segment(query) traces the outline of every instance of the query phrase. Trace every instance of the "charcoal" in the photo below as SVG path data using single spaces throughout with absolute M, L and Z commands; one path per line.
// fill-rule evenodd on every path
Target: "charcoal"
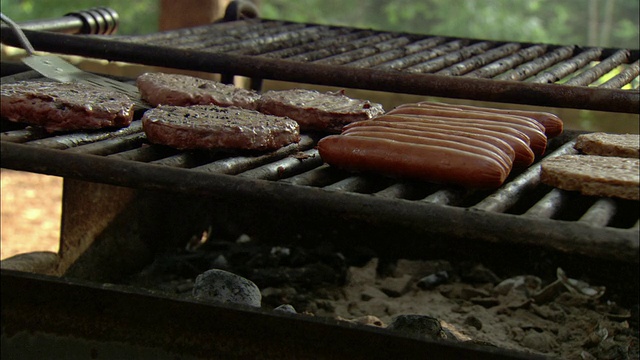
M 292 305 L 287 304 L 283 304 L 275 308 L 274 311 L 278 311 L 287 313 L 296 314 L 297 314 L 296 310 L 295 309 Z
M 431 339 L 444 339 L 446 336 L 441 325 L 439 320 L 433 317 L 425 315 L 416 315 L 410 314 L 408 315 L 399 315 L 394 318 L 387 328 L 389 330 L 395 331 L 407 335 Z
M 254 283 L 247 279 L 232 273 L 218 269 L 213 269 L 205 272 L 197 277 L 194 285 L 192 294 L 197 299 L 218 303 L 232 303 L 246 305 L 254 307 L 261 307 L 261 294 L 259 289 Z
M 449 278 L 447 271 L 438 271 L 438 272 L 428 275 L 420 279 L 416 284 L 419 288 L 425 290 L 429 290 L 434 288 L 439 285 L 447 282 Z

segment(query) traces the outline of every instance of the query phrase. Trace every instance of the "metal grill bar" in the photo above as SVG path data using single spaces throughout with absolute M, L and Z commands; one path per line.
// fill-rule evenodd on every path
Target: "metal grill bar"
M 323 35 L 324 36 L 320 39 L 295 46 L 261 53 L 261 56 L 272 58 L 282 59 L 309 52 L 318 49 L 322 49 L 329 46 L 334 46 L 338 43 L 343 44 L 349 43 L 359 38 L 366 36 L 369 36 L 374 32 L 370 31 L 359 31 L 355 32 L 348 29 L 339 28 L 331 30 Z
M 211 52 L 224 52 L 237 51 L 243 49 L 257 48 L 277 42 L 291 39 L 296 30 L 304 29 L 306 27 L 302 24 L 287 25 L 283 28 L 279 27 L 264 28 L 259 32 L 250 32 L 245 36 L 239 37 L 233 37 L 206 39 L 202 39 L 193 43 L 180 44 L 179 48 L 198 49 L 202 49 Z
M 373 193 L 373 195 L 384 198 L 405 199 L 413 198 L 421 191 L 417 187 L 418 185 L 411 183 L 401 182 L 397 182 L 386 188 L 377 192 Z
M 496 192 L 472 207 L 473 209 L 497 212 L 503 212 L 507 210 L 517 202 L 524 194 L 537 186 L 540 181 L 540 175 L 541 169 L 539 164 L 531 167 L 526 171 L 515 179 L 509 182 Z M 549 158 L 561 155 L 576 153 L 574 147 L 575 139 L 564 144 L 558 149 L 548 156 Z
M 368 178 L 364 176 L 352 176 L 345 179 L 339 181 L 335 183 L 324 187 L 325 190 L 338 191 L 342 191 L 362 193 L 368 193 L 372 191 L 371 189 L 375 187 L 375 185 L 371 178 Z
M 609 223 L 615 215 L 617 208 L 616 204 L 614 200 L 609 198 L 601 198 L 596 201 L 579 220 L 580 222 L 594 226 L 605 226 L 609 224 Z
M 277 24 L 258 24 L 251 24 L 245 28 L 239 27 L 235 27 L 226 31 L 215 31 L 215 29 L 205 27 L 196 29 L 203 29 L 192 36 L 187 35 L 174 38 L 167 39 L 161 36 L 157 40 L 153 39 L 149 39 L 149 43 L 161 46 L 168 44 L 177 48 L 192 48 L 190 49 L 212 47 L 217 45 L 232 44 L 236 42 L 254 39 L 261 35 L 274 34 L 278 27 Z M 125 38 L 125 41 L 131 41 L 132 38 Z
M 338 181 L 345 176 L 326 164 L 322 165 L 309 171 L 281 180 L 282 182 L 294 185 L 322 187 Z
M 397 46 L 390 50 L 348 63 L 349 66 L 360 67 L 373 67 L 407 55 L 422 51 L 431 48 L 444 42 L 446 40 L 441 37 L 434 37 L 436 38 L 431 38 L 414 43 L 407 44 L 401 43 L 397 44 L 402 46 L 399 49 Z
M 173 31 L 169 31 L 151 34 L 147 34 L 135 36 L 123 36 L 119 38 L 124 41 L 132 43 L 149 44 L 164 44 L 175 41 L 192 41 L 196 38 L 205 37 L 217 36 L 217 34 L 227 32 L 227 33 L 254 32 L 265 26 L 258 21 L 252 20 L 248 20 L 242 23 L 238 22 L 228 22 L 218 23 L 214 26 L 206 25 L 189 28 L 178 29 Z M 106 39 L 113 39 L 112 37 Z
M 464 61 L 460 62 L 435 73 L 439 75 L 454 76 L 462 75 L 488 63 L 495 60 L 511 54 L 514 52 L 519 50 L 521 45 L 517 43 L 509 43 L 488 51 Z
M 439 190 L 428 196 L 421 201 L 423 201 L 435 204 L 446 205 L 455 205 L 459 203 L 462 199 L 463 195 L 460 190 L 448 189 L 442 189 L 444 190 Z
M 635 62 L 622 71 L 617 75 L 603 84 L 598 87 L 603 88 L 609 88 L 607 89 L 621 88 L 632 81 L 632 80 L 640 75 L 640 61 L 635 61 Z
M 558 189 L 553 189 L 538 202 L 528 210 L 523 214 L 527 216 L 532 216 L 548 218 L 552 218 L 559 210 L 563 202 L 564 192 Z
M 515 66 L 519 65 L 527 61 L 529 61 L 545 53 L 546 49 L 546 45 L 534 45 L 520 50 L 516 53 L 505 58 L 500 59 L 496 61 L 464 75 L 464 76 L 469 77 L 491 78 L 511 69 Z
M 193 170 L 213 173 L 236 174 L 258 167 L 283 158 L 293 153 L 309 149 L 316 143 L 310 136 L 302 135 L 301 140 L 298 144 L 292 144 L 272 152 L 263 155 L 255 156 L 233 156 L 222 159 L 203 165 L 193 168 Z
M 602 53 L 602 49 L 598 48 L 594 48 L 581 53 L 568 61 L 562 63 L 547 71 L 541 73 L 530 81 L 534 83 L 554 83 L 564 78 L 575 71 L 583 67 L 591 61 L 594 61 L 600 57 Z
M 149 162 L 160 159 L 168 157 L 174 155 L 180 151 L 168 147 L 154 146 L 144 146 L 139 148 L 131 150 L 113 154 L 108 155 L 109 158 L 120 160 L 126 160 L 142 162 Z
M 621 64 L 626 63 L 630 54 L 628 50 L 619 50 L 611 56 L 607 58 L 591 68 L 572 78 L 565 83 L 565 85 L 585 86 L 592 83 L 602 76 Z
M 360 48 L 314 61 L 314 63 L 328 65 L 333 65 L 350 64 L 358 60 L 372 55 L 391 50 L 400 46 L 406 45 L 410 40 L 405 37 L 400 37 L 398 38 L 394 38 L 387 40 L 365 47 Z
M 526 79 L 555 64 L 564 60 L 572 56 L 575 46 L 566 46 L 555 49 L 551 52 L 546 54 L 531 61 L 521 65 L 514 69 L 506 73 L 500 75 L 496 77 L 496 80 L 501 80 L 518 81 Z
M 129 127 L 113 131 L 106 130 L 93 132 L 78 132 L 70 134 L 61 135 L 30 141 L 26 143 L 33 146 L 57 149 L 66 149 L 107 139 L 114 138 L 142 131 L 142 125 L 141 121 L 133 121 Z
M 47 135 L 43 129 L 37 128 L 28 128 L 26 129 L 16 130 L 0 133 L 0 141 L 3 141 L 15 143 L 24 143 L 35 140 L 43 138 Z
M 287 60 L 298 62 L 311 62 L 330 57 L 335 55 L 336 53 L 341 54 L 351 51 L 355 51 L 360 48 L 374 45 L 380 42 L 390 40 L 394 36 L 391 34 L 385 33 L 387 34 L 375 34 L 358 39 L 352 42 L 335 44 L 334 46 L 314 50 L 294 56 L 288 58 Z
M 383 63 L 374 67 L 375 69 L 388 70 L 402 70 L 413 65 L 418 64 L 460 49 L 468 43 L 468 41 L 462 40 L 455 40 L 439 46 L 412 54 L 402 58 Z
M 196 161 L 193 156 L 193 155 L 189 153 L 182 152 L 162 159 L 156 160 L 149 162 L 152 164 L 183 168 L 190 168 L 196 166 Z
M 109 155 L 115 153 L 138 148 L 145 142 L 146 138 L 145 134 L 142 132 L 125 135 L 117 138 L 113 138 L 101 141 L 78 146 L 71 148 L 65 151 L 99 155 Z
M 438 57 L 429 61 L 406 68 L 405 70 L 409 72 L 431 73 L 443 68 L 449 66 L 475 55 L 483 53 L 486 50 L 493 46 L 492 42 L 483 41 L 463 48 L 458 51 L 444 55 Z
M 322 164 L 322 160 L 319 155 L 316 149 L 312 149 L 302 152 L 300 157 L 288 157 L 281 160 L 257 167 L 238 174 L 241 177 L 254 179 L 273 180 L 289 177 L 318 166 Z
M 325 28 L 314 27 L 310 28 L 302 27 L 293 27 L 286 32 L 280 31 L 274 35 L 266 37 L 266 36 L 254 39 L 238 42 L 236 47 L 232 52 L 228 45 L 224 47 L 208 48 L 207 51 L 224 52 L 229 51 L 232 53 L 242 55 L 255 55 L 280 49 L 284 46 L 288 47 L 295 46 L 306 43 L 310 41 L 317 40 L 323 37 Z

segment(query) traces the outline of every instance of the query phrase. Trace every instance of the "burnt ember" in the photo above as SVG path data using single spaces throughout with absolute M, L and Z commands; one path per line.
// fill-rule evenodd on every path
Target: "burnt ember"
M 273 245 L 242 235 L 236 240 L 191 241 L 188 249 L 165 249 L 142 271 L 125 281 L 125 285 L 138 287 L 169 297 L 192 298 L 195 279 L 203 273 L 218 269 L 243 277 L 260 288 L 262 310 L 284 312 L 299 316 L 326 317 L 361 325 L 373 326 L 409 336 L 437 340 L 462 342 L 563 359 L 597 358 L 632 358 L 638 355 L 638 304 L 617 304 L 615 300 L 622 296 L 615 291 L 584 279 L 575 279 L 559 267 L 554 275 L 522 274 L 516 270 L 496 272 L 480 263 L 472 261 L 385 259 L 373 250 L 362 246 L 339 248 L 327 242 L 314 247 Z
M 344 284 L 347 266 L 363 265 L 363 258 L 371 257 L 371 253 L 363 250 L 354 250 L 348 257 L 336 251 L 328 244 L 309 249 L 298 247 L 284 247 L 261 244 L 242 237 L 237 241 L 210 241 L 195 250 L 171 249 L 157 255 L 154 261 L 139 273 L 128 280 L 129 284 L 181 297 L 190 297 L 194 281 L 197 276 L 211 269 L 225 270 L 245 278 L 255 283 L 263 292 L 263 307 L 271 309 L 283 304 L 291 304 L 296 310 L 303 311 L 308 307 L 311 300 L 328 296 L 327 289 L 336 288 Z

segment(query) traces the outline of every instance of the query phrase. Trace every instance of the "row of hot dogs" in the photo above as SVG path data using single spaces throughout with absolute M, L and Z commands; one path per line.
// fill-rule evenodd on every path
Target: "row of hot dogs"
M 470 188 L 497 188 L 504 182 L 513 168 L 527 167 L 533 163 L 536 157 L 544 154 L 547 146 L 547 138 L 559 135 L 563 130 L 563 121 L 556 115 L 544 112 L 477 107 L 429 102 L 420 102 L 400 106 L 384 114 L 365 121 L 354 122 L 344 127 L 341 135 L 331 135 L 320 140 L 318 147 L 320 155 L 330 165 L 351 171 L 380 173 L 389 176 L 422 180 L 432 182 L 458 185 Z

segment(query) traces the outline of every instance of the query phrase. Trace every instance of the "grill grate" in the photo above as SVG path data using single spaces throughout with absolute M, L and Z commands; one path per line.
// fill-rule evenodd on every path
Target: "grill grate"
M 490 41 L 478 39 L 445 37 L 260 19 L 252 19 L 219 23 L 147 35 L 123 37 L 94 35 L 78 36 L 26 31 L 36 49 L 41 50 L 175 68 L 270 79 L 465 99 L 634 113 L 640 108 L 638 50 Z M 5 31 L 1 36 L 4 43 L 15 43 L 11 33 Z
M 459 76 L 471 72 L 473 77 L 546 83 L 556 83 L 568 77 L 565 84 L 580 86 L 599 86 L 598 79 L 618 66 L 622 66 L 638 76 L 638 72 L 626 65 L 638 57 L 637 50 L 633 56 L 629 50 L 606 51 L 602 48 L 580 48 L 576 46 L 556 46 L 541 44 L 504 43 L 471 39 L 453 39 L 437 36 L 424 36 L 413 34 L 385 32 L 338 27 L 264 20 L 248 20 L 158 34 L 122 38 L 120 41 L 242 55 L 265 56 L 288 61 L 347 66 L 361 68 L 390 69 L 418 73 L 430 73 L 447 76 Z M 631 83 L 631 79 L 624 83 L 619 83 L 618 89 Z M 168 34 L 181 34 L 177 38 Z M 439 47 L 443 42 L 448 42 L 444 47 Z
M 49 135 L 35 128 L 15 128 L 15 124 L 1 122 L 4 128 L 0 138 L 3 148 L 3 166 L 64 176 L 69 171 L 71 176 L 89 180 L 96 176 L 99 182 L 112 181 L 122 185 L 136 180 L 152 187 L 158 186 L 156 177 L 149 184 L 126 171 L 121 177 L 114 175 L 127 164 L 142 173 L 146 165 L 156 167 L 162 176 L 164 169 L 183 169 L 189 177 L 195 173 L 213 179 L 220 175 L 233 176 L 228 191 L 237 191 L 236 181 L 259 181 L 290 186 L 301 195 L 311 187 L 337 197 L 327 206 L 338 209 L 350 200 L 339 198 L 344 194 L 357 194 L 365 197 L 363 201 L 383 200 L 392 205 L 389 210 L 413 204 L 417 206 L 435 206 L 441 210 L 452 207 L 488 219 L 494 217 L 498 224 L 505 224 L 515 219 L 528 219 L 531 228 L 518 228 L 518 239 L 533 238 L 532 234 L 540 228 L 565 229 L 555 234 L 571 244 L 550 241 L 548 245 L 553 248 L 576 251 L 598 257 L 611 257 L 638 262 L 637 252 L 602 251 L 602 246 L 617 247 L 623 244 L 637 250 L 639 212 L 637 202 L 614 199 L 587 197 L 549 187 L 540 183 L 540 167 L 537 163 L 527 169 L 511 175 L 503 187 L 495 191 L 477 191 L 420 182 L 404 181 L 373 175 L 347 173 L 324 164 L 315 146 L 319 137 L 313 134 L 304 134 L 300 143 L 266 154 L 181 151 L 148 143 L 142 129 L 140 120 L 136 120 L 129 128 L 113 131 L 103 131 Z M 568 131 L 560 137 L 551 139 L 546 157 L 575 152 L 573 146 L 577 132 Z M 565 232 L 567 227 L 589 227 L 592 236 L 602 242 L 597 246 L 582 246 L 577 235 Z M 38 158 L 45 149 L 57 150 L 46 160 L 46 169 L 23 159 L 25 148 L 35 149 Z M 514 240 L 512 232 L 493 233 L 489 230 L 477 229 L 473 236 L 509 242 Z M 89 168 L 73 169 L 71 154 L 90 158 Z M 442 220 L 431 216 L 430 221 L 457 221 L 444 214 Z M 93 174 L 96 168 L 106 168 L 106 175 Z M 187 184 L 179 183 L 186 192 L 196 192 Z M 385 217 L 384 205 L 377 216 Z

